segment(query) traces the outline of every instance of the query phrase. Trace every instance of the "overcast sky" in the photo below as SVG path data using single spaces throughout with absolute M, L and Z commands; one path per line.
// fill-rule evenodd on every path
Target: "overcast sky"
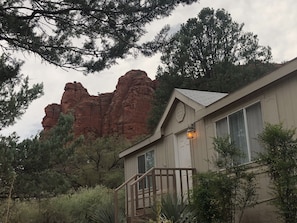
M 273 61 L 279 63 L 290 60 L 297 57 L 297 0 L 263 0 L 259 1 L 251 0 L 200 0 L 200 3 L 193 4 L 185 7 L 179 7 L 174 11 L 170 17 L 154 22 L 147 27 L 148 32 L 144 39 L 148 40 L 154 36 L 164 25 L 169 24 L 173 28 L 177 28 L 180 24 L 185 23 L 190 18 L 196 17 L 202 8 L 209 7 L 216 9 L 223 8 L 229 12 L 234 21 L 240 23 L 244 23 L 244 31 L 249 31 L 258 35 L 260 45 L 270 46 L 272 50 Z M 149 58 L 141 57 L 135 58 L 131 57 L 118 61 L 118 65 L 113 66 L 112 68 L 98 73 L 85 76 L 81 73 L 72 70 L 66 71 L 48 64 L 42 63 L 39 58 L 26 56 L 22 57 L 25 62 L 22 68 L 22 73 L 30 77 L 30 83 L 39 83 L 43 82 L 45 95 L 34 101 L 29 107 L 27 111 L 15 125 L 1 131 L 0 134 L 6 135 L 15 131 L 22 139 L 34 136 L 42 130 L 41 121 L 45 114 L 44 109 L 48 104 L 60 102 L 64 89 L 65 83 L 74 81 L 81 82 L 91 95 L 98 95 L 98 93 L 114 92 L 119 77 L 123 75 L 130 70 L 135 69 L 145 70 L 151 79 L 155 79 L 157 67 L 160 63 L 159 54 Z

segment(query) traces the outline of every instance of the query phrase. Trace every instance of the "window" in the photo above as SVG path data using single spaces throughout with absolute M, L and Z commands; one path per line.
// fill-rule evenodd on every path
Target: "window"
M 262 149 L 257 139 L 258 134 L 262 132 L 263 128 L 262 115 L 261 110 L 261 106 L 260 102 L 259 102 L 240 110 L 216 122 L 216 133 L 217 137 L 225 137 L 229 135 L 232 141 L 241 151 L 245 156 L 241 158 L 240 163 L 246 163 L 251 161 L 256 158 L 258 153 L 262 151 Z
M 152 150 L 142 155 L 138 156 L 138 172 L 139 174 L 143 174 L 147 172 L 147 171 L 153 167 L 154 167 L 154 151 Z M 139 188 L 141 189 L 143 188 L 147 188 L 152 185 L 152 180 L 149 176 L 145 178 L 144 181 L 139 184 Z

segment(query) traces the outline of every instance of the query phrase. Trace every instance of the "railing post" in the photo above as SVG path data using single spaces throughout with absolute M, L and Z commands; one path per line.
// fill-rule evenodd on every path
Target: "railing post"
M 116 190 L 114 193 L 114 217 L 115 223 L 119 223 L 118 220 L 118 195 Z
M 163 190 L 163 173 L 161 168 L 159 171 L 159 178 L 160 186 L 161 196 L 162 198 Z
M 152 173 L 152 177 L 153 189 L 153 201 L 155 205 L 156 203 L 156 195 L 157 197 L 156 190 L 156 179 L 155 168 Z
M 126 200 L 125 207 L 125 213 L 128 218 L 129 214 L 129 188 L 128 184 L 129 186 L 128 182 L 125 187 L 125 202 Z
M 184 197 L 183 192 L 184 194 L 183 189 L 183 180 L 182 169 L 179 169 L 179 173 L 180 183 L 180 191 L 181 195 L 180 193 L 181 198 L 181 202 L 183 203 Z
M 187 186 L 186 184 L 187 188 L 187 195 L 188 203 L 190 200 L 190 184 L 189 175 L 189 171 L 192 173 L 192 170 L 187 170 L 186 171 L 186 182 Z
M 135 215 L 134 198 L 134 189 L 132 184 L 130 189 L 131 193 L 131 217 L 132 223 Z

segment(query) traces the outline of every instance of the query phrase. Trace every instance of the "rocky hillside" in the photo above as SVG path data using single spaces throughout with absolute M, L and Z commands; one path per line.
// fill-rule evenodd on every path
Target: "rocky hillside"
M 43 128 L 46 131 L 55 126 L 61 113 L 67 113 L 71 111 L 74 115 L 75 119 L 74 126 L 74 131 L 76 135 L 92 133 L 97 137 L 115 134 L 119 134 L 124 136 L 129 139 L 133 139 L 134 137 L 149 133 L 146 125 L 149 112 L 151 108 L 151 102 L 155 88 L 155 82 L 150 79 L 144 71 L 138 70 L 131 70 L 121 77 L 119 79 L 115 91 L 111 93 L 104 93 L 97 96 L 89 95 L 87 90 L 80 82 L 66 83 L 60 104 L 53 103 L 48 105 L 45 109 L 45 116 L 42 121 Z

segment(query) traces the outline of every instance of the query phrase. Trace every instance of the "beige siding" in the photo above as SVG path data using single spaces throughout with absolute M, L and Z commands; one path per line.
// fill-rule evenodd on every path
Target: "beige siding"
M 185 107 L 185 115 L 182 121 L 179 122 L 177 118 L 178 115 L 176 109 L 175 110 L 176 105 L 174 105 L 172 111 L 168 119 L 163 127 L 165 136 L 172 134 L 176 134 L 187 129 L 190 125 L 194 123 L 195 119 L 195 113 L 194 109 L 186 105 L 184 105 Z
M 125 169 L 125 178 L 126 180 L 133 176 L 133 175 L 137 174 L 137 158 L 138 156 L 147 152 L 151 150 L 154 150 L 155 158 L 155 167 L 174 167 L 174 156 L 171 154 L 174 154 L 174 149 L 173 136 L 172 134 L 162 138 L 162 140 L 158 141 L 156 144 L 136 153 L 129 156 L 125 157 L 125 163 L 124 161 Z
M 296 75 L 293 79 L 289 79 L 285 81 L 283 81 L 281 85 L 279 85 L 276 89 L 276 94 L 279 113 L 280 122 L 284 124 L 284 126 L 288 127 L 289 128 L 296 127 L 297 125 L 297 97 L 296 99 L 297 93 L 297 78 Z
M 209 157 L 209 152 L 207 148 L 207 143 L 205 139 L 207 138 L 207 132 L 205 126 L 204 120 L 201 120 L 195 123 L 197 134 L 197 138 L 194 139 L 190 141 L 193 157 L 193 166 L 195 167 L 198 172 L 204 172 L 208 170 L 209 168 L 209 161 L 208 163 Z
M 215 137 L 215 122 L 228 115 L 238 110 L 253 104 L 257 102 L 261 102 L 261 107 L 263 118 L 263 124 L 268 123 L 276 124 L 282 122 L 285 128 L 297 128 L 297 74 L 289 78 L 279 81 L 279 82 L 259 91 L 241 99 L 228 106 L 205 117 L 196 124 L 199 134 L 198 141 L 194 143 L 195 159 L 195 166 L 198 172 L 201 171 L 206 171 L 213 168 L 211 164 L 208 168 L 206 161 L 205 163 L 202 159 L 207 159 L 211 161 L 214 156 L 216 155 L 213 148 L 213 137 Z M 258 195 L 258 203 L 255 208 L 247 209 L 244 215 L 244 223 L 259 222 L 267 223 L 276 222 L 277 217 L 276 217 L 273 206 L 269 205 L 271 198 L 270 189 L 271 183 L 269 178 L 266 174 L 264 169 L 254 164 L 250 164 L 252 165 L 251 171 L 257 172 L 256 179 L 257 179 Z

